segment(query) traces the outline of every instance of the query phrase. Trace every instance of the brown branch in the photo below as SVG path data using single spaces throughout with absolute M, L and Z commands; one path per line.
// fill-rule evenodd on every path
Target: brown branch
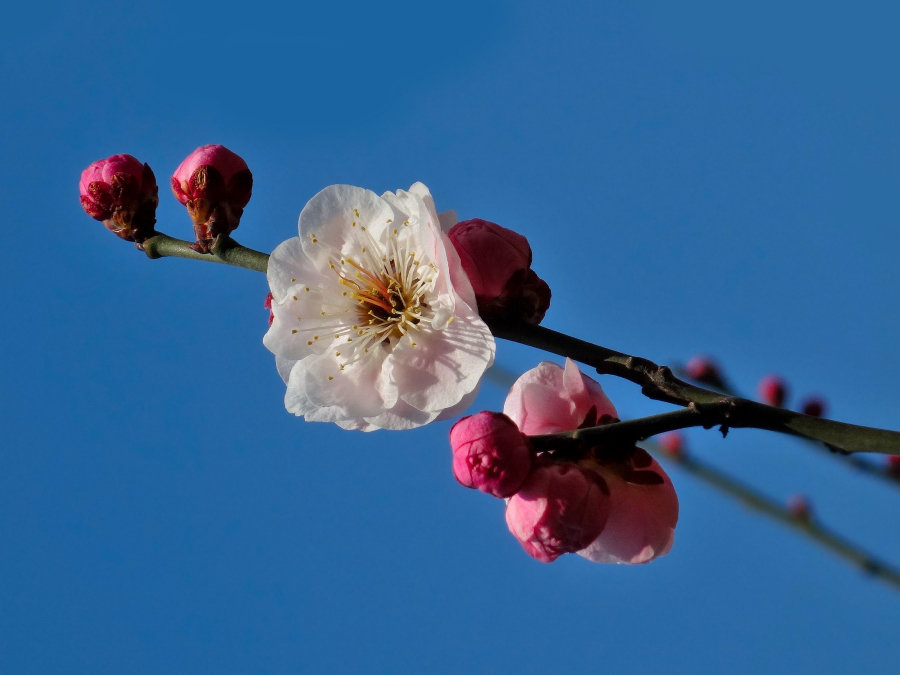
M 711 424 L 702 426 L 720 425 L 724 432 L 731 428 L 758 428 L 802 437 L 821 442 L 834 449 L 844 452 L 872 452 L 900 455 L 900 433 L 892 431 L 842 423 L 811 416 L 706 389 L 678 379 L 668 367 L 658 365 L 647 359 L 630 355 L 574 338 L 543 327 L 525 324 L 512 325 L 495 323 L 490 327 L 495 336 L 535 347 L 553 353 L 569 357 L 595 368 L 598 373 L 620 377 L 640 385 L 644 394 L 650 398 L 684 406 L 710 404 L 718 404 L 709 409 L 715 414 Z

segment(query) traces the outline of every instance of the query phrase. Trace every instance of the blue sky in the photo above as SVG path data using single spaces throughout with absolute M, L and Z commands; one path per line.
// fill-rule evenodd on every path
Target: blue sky
M 547 326 L 665 363 L 713 353 L 746 393 L 769 371 L 788 377 L 795 392 L 826 394 L 834 418 L 898 429 L 897 191 L 900 174 L 897 9 L 890 3 L 758 3 L 493 2 L 288 4 L 284 3 L 15 4 L 0 24 L 0 171 L 5 229 L 0 306 L 4 310 L 0 519 L 0 671 L 13 673 L 300 672 L 761 672 L 893 672 L 900 596 L 672 468 L 682 506 L 675 547 L 669 556 L 642 568 L 596 566 L 575 557 L 544 566 L 526 556 L 505 529 L 501 503 L 459 487 L 451 476 L 446 422 L 408 433 L 352 433 L 295 419 L 282 409 L 283 386 L 263 345 L 265 279 L 253 272 L 176 260 L 149 261 L 80 212 L 77 177 L 92 160 L 125 151 L 151 164 L 161 184 L 160 230 L 188 237 L 189 219 L 165 188 L 171 172 L 196 145 L 221 142 L 245 157 L 255 175 L 254 194 L 236 238 L 264 251 L 296 233 L 296 217 L 306 200 L 329 183 L 351 183 L 381 192 L 424 181 L 441 207 L 496 221 L 529 236 L 536 269 L 554 290 Z M 726 439 L 698 431 L 688 438 L 697 455 L 781 498 L 806 492 L 824 521 L 874 552 L 900 562 L 899 495 L 786 438 L 737 430 Z M 641 398 L 633 385 L 601 380 L 624 417 L 666 409 Z M 497 362 L 520 373 L 545 357 L 534 350 L 501 342 Z M 500 409 L 506 391 L 488 381 L 474 409 Z

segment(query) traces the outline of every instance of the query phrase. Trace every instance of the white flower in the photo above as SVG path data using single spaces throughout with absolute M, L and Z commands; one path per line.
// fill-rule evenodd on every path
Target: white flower
M 277 369 L 287 385 L 285 404 L 287 410 L 310 421 L 334 422 L 347 429 L 408 429 L 459 413 L 473 400 L 483 374 L 493 361 L 495 345 L 489 329 L 478 316 L 474 294 L 453 247 L 442 230 L 431 195 L 425 186 L 418 182 L 407 191 L 387 192 L 381 197 L 366 189 L 344 185 L 329 186 L 312 198 L 299 215 L 299 237 L 286 240 L 274 250 L 267 265 L 274 319 L 263 342 L 275 354 Z

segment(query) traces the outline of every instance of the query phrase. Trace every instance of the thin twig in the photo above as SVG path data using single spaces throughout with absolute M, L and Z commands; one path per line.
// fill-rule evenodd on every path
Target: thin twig
M 141 246 L 148 258 L 155 259 L 163 257 L 178 257 L 239 267 L 265 273 L 268 265 L 268 254 L 253 250 L 239 244 L 229 237 L 221 237 L 216 240 L 209 253 L 200 253 L 192 248 L 192 242 L 172 237 L 159 233 L 144 241 Z
M 810 447 L 821 454 L 825 455 L 840 461 L 856 470 L 881 480 L 896 488 L 900 488 L 900 474 L 892 470 L 887 466 L 877 466 L 861 458 L 838 451 L 812 439 L 800 437 Z M 727 381 L 718 366 L 713 373 L 716 383 L 715 389 L 728 396 L 737 397 L 741 395 L 738 389 Z
M 740 481 L 713 467 L 682 452 L 674 455 L 658 451 L 657 455 L 673 463 L 705 483 L 735 498 L 752 510 L 765 515 L 787 526 L 809 538 L 850 564 L 900 590 L 900 570 L 862 550 L 857 546 L 818 523 L 811 515 L 797 516 L 777 501 L 766 496 Z

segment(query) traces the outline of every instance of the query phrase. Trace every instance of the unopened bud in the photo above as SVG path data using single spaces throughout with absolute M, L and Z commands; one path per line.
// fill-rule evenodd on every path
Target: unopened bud
M 787 503 L 787 509 L 791 516 L 797 520 L 807 523 L 811 521 L 812 517 L 812 508 L 808 499 L 804 495 L 798 494 L 790 497 Z
M 804 400 L 801 406 L 801 413 L 815 417 L 823 417 L 825 410 L 825 402 L 823 398 L 815 396 L 810 396 Z
M 575 463 L 565 462 L 539 466 L 532 471 L 525 483 L 508 501 L 506 512 L 507 526 L 529 555 L 543 562 L 551 562 L 562 554 L 580 551 L 593 542 L 602 533 L 610 513 L 609 489 L 602 477 L 591 471 L 584 471 Z
M 121 238 L 141 244 L 144 240 L 154 235 L 155 216 L 158 203 L 158 189 L 155 177 L 150 167 L 129 154 L 119 154 L 93 163 L 82 172 L 79 186 L 81 205 L 89 216 L 104 223 L 107 228 Z
M 251 196 L 252 188 L 252 175 L 245 161 L 239 156 L 221 145 L 205 145 L 196 149 L 180 164 L 171 178 L 172 190 L 179 202 L 186 206 L 194 225 L 196 243 L 191 247 L 200 252 L 208 252 L 214 241 L 219 235 L 228 235 L 238 227 L 243 211 Z
M 513 231 L 491 222 L 478 219 L 472 219 L 458 223 L 450 229 L 448 235 L 460 258 L 461 264 L 473 287 L 481 317 L 489 324 L 493 322 L 524 322 L 532 324 L 539 324 L 549 306 L 551 294 L 549 286 L 530 269 L 532 254 L 530 246 L 525 237 Z
M 768 375 L 759 382 L 758 389 L 758 397 L 765 403 L 771 406 L 778 407 L 783 407 L 787 397 L 787 386 L 784 380 L 780 377 L 776 375 Z
M 892 476 L 898 480 L 900 480 L 900 456 L 894 455 L 890 455 L 887 459 L 887 464 L 886 468 L 888 473 Z
M 501 413 L 485 411 L 463 418 L 451 427 L 450 438 L 453 455 L 453 472 L 458 481 L 464 486 L 476 489 L 500 498 L 509 497 L 517 491 L 525 481 L 532 466 L 534 454 L 527 438 L 507 416 Z
M 675 459 L 683 458 L 685 451 L 685 444 L 683 434 L 677 431 L 672 431 L 660 435 L 658 439 L 658 443 L 661 450 L 667 455 Z
M 691 358 L 685 366 L 685 374 L 690 378 L 704 384 L 723 390 L 726 388 L 721 372 L 715 361 L 708 357 L 699 355 Z

